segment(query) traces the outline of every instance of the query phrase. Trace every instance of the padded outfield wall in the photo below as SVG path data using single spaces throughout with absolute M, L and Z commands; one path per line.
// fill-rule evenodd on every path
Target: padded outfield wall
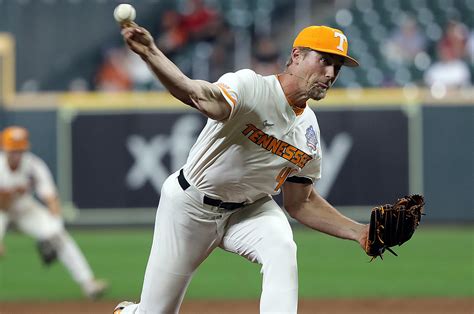
M 167 176 L 185 164 L 187 154 L 206 121 L 201 115 L 179 103 L 167 94 L 147 93 L 143 94 L 59 94 L 36 96 L 20 95 L 14 103 L 0 111 L 0 127 L 12 124 L 24 125 L 31 130 L 32 151 L 44 158 L 57 179 L 67 218 L 71 224 L 152 224 L 161 186 Z M 372 205 L 394 201 L 397 196 L 412 193 L 423 193 L 427 199 L 427 222 L 472 222 L 474 205 L 471 196 L 474 187 L 473 168 L 474 100 L 464 94 L 444 100 L 429 99 L 420 91 L 391 90 L 333 90 L 326 101 L 310 104 L 319 119 L 323 152 L 323 179 L 317 183 L 317 190 L 343 212 L 356 219 L 365 220 Z

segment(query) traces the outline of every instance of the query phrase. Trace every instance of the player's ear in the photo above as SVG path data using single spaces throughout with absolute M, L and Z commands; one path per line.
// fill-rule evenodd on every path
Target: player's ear
M 301 50 L 297 47 L 293 47 L 291 53 L 291 57 L 294 64 L 298 64 L 301 59 L 303 58 L 303 54 Z
M 290 55 L 293 62 L 295 62 L 298 57 L 299 53 L 299 49 L 298 49 L 294 47 L 293 47 L 291 51 L 291 55 Z

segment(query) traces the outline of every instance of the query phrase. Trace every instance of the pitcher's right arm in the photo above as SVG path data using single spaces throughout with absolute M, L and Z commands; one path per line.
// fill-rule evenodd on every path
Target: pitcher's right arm
M 201 80 L 194 80 L 189 78 L 157 48 L 151 35 L 146 29 L 134 23 L 122 29 L 122 34 L 129 48 L 140 56 L 148 65 L 155 75 L 174 97 L 186 104 L 198 110 L 206 116 L 212 119 L 220 121 L 225 120 L 230 116 L 231 110 L 230 106 L 225 99 L 220 90 L 217 86 L 209 82 Z

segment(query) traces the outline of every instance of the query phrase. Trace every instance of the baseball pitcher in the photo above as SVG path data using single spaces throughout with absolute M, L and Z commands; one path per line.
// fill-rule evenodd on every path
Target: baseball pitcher
M 304 29 L 296 36 L 285 71 L 277 75 L 262 76 L 248 69 L 226 74 L 214 83 L 187 78 L 155 45 L 153 38 L 147 30 L 133 23 L 123 27 L 122 34 L 128 46 L 142 58 L 173 96 L 207 116 L 208 121 L 193 147 L 183 168 L 170 176 L 164 183 L 157 212 L 153 243 L 146 270 L 140 303 L 123 302 L 116 307 L 115 313 L 177 313 L 194 272 L 213 250 L 218 247 L 241 256 L 262 266 L 263 281 L 260 308 L 260 313 L 297 313 L 298 281 L 296 249 L 291 227 L 283 210 L 271 196 L 283 192 L 285 209 L 289 215 L 306 226 L 339 238 L 353 240 L 365 248 L 369 227 L 356 222 L 341 214 L 317 193 L 312 183 L 321 178 L 323 154 L 321 150 L 320 131 L 316 115 L 306 104 L 309 99 L 319 100 L 324 98 L 338 76 L 342 66 L 358 67 L 358 62 L 348 55 L 348 40 L 341 30 L 323 26 L 311 26 Z

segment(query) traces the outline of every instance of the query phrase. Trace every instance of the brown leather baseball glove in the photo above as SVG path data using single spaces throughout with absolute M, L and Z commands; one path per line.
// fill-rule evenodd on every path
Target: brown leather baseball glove
M 403 244 L 411 238 L 415 230 L 418 226 L 422 215 L 424 215 L 423 211 L 424 207 L 424 200 L 423 196 L 415 194 L 398 199 L 394 204 L 388 204 L 373 208 L 371 214 L 368 239 L 365 250 L 368 255 L 372 257 L 372 260 L 379 256 L 383 259 L 382 255 L 386 249 L 396 256 L 398 256 L 390 247 Z

